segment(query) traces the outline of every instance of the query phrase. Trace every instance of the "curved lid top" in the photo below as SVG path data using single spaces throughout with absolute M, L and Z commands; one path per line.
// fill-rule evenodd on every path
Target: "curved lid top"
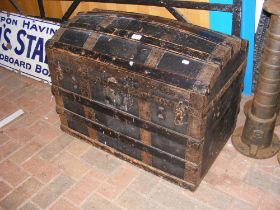
M 94 57 L 100 61 L 107 62 L 149 77 L 183 88 L 188 89 L 204 94 L 208 91 L 215 82 L 213 79 L 223 71 L 223 68 L 241 48 L 241 38 L 226 35 L 187 23 L 181 23 L 177 21 L 169 19 L 147 15 L 132 13 L 101 10 L 95 10 L 90 12 L 80 13 L 62 26 L 63 33 L 58 41 L 59 43 L 73 46 L 88 50 L 92 53 L 92 57 Z

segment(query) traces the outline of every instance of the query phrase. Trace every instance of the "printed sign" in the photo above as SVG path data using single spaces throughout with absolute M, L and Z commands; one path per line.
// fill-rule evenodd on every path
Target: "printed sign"
M 50 74 L 48 67 L 48 62 L 46 56 L 45 49 L 45 45 L 46 41 L 52 37 L 56 31 L 60 26 L 59 24 L 35 18 L 12 13 L 8 13 L 4 11 L 0 11 L 0 65 L 11 70 L 16 71 L 33 78 L 44 81 L 49 82 L 51 81 Z

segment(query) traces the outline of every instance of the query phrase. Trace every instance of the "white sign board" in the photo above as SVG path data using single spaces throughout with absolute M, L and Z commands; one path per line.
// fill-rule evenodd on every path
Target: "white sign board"
M 48 82 L 52 81 L 51 80 L 46 57 L 45 48 L 45 44 L 47 40 L 51 38 L 56 31 L 60 26 L 59 24 L 48 21 L 12 13 L 8 13 L 4 11 L 0 11 L 0 65 L 4 67 L 21 73 L 30 77 Z

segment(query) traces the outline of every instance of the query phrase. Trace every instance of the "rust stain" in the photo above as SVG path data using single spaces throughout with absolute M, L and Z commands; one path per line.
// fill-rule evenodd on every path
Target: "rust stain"
M 150 108 L 150 103 L 146 101 L 140 100 L 138 105 L 139 107 L 139 116 L 143 119 L 149 121 L 150 121 L 151 117 Z M 147 145 L 151 145 L 151 134 L 150 132 L 146 130 L 141 128 L 140 131 L 140 139 L 143 144 Z M 151 154 L 147 153 L 149 152 L 142 152 L 142 156 L 143 162 L 144 162 L 149 165 L 151 165 Z

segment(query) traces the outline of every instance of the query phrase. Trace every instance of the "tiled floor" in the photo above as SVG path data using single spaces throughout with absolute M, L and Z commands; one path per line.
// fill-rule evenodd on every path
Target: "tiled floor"
M 192 193 L 116 158 L 60 131 L 58 117 L 55 111 L 55 103 L 50 91 L 49 86 L 0 68 L 0 120 L 20 108 L 26 111 L 24 115 L 9 125 L 0 130 L 0 209 L 23 209 L 27 210 L 40 209 L 64 210 L 81 209 L 95 209 L 99 210 L 128 209 L 159 210 L 170 209 L 234 209 L 238 210 L 247 209 L 280 210 L 280 167 L 275 157 L 267 160 L 256 160 L 245 157 L 237 152 L 229 141 L 223 150 L 196 192 Z M 244 117 L 241 113 L 239 123 L 244 122 Z M 280 135 L 280 126 L 276 130 Z

